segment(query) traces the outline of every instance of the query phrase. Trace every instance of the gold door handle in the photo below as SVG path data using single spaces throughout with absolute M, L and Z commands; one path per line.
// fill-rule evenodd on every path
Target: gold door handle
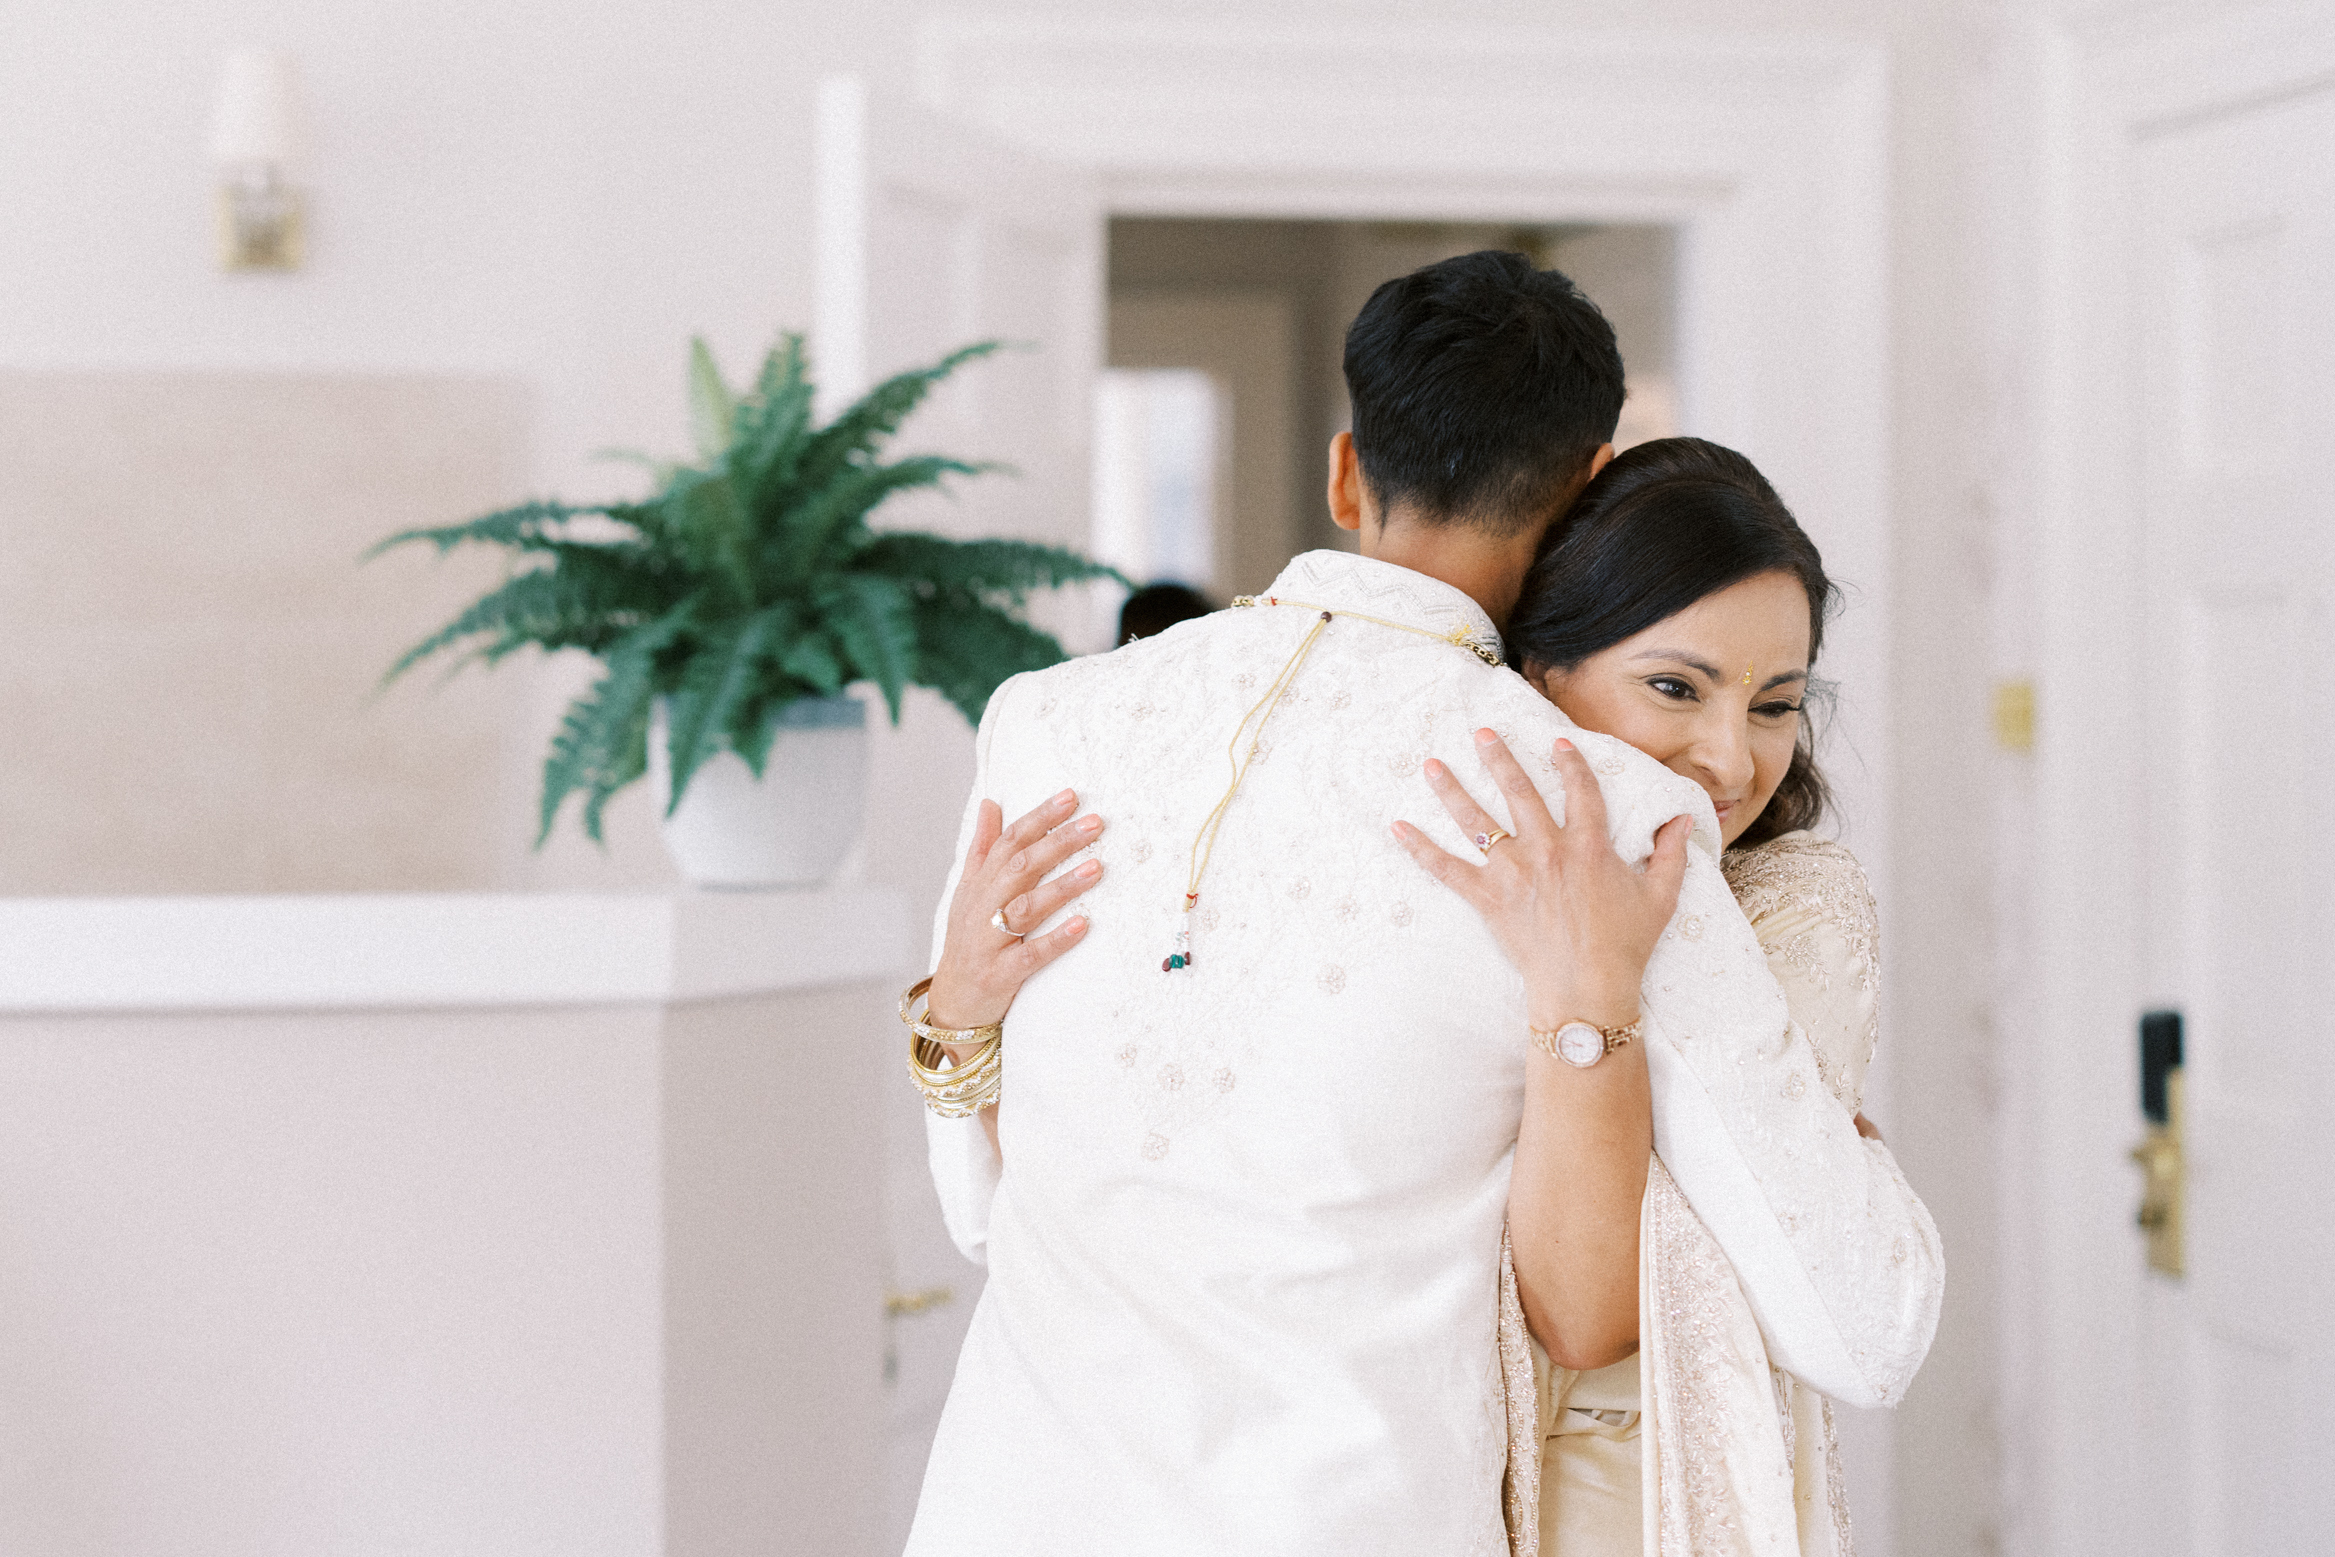
M 887 1318 L 915 1317 L 932 1309 L 952 1303 L 955 1295 L 952 1287 L 940 1286 L 907 1292 L 895 1291 L 886 1295 L 885 1307 Z
M 2167 1123 L 2152 1126 L 2143 1140 L 2128 1153 L 2145 1174 L 2143 1195 L 2136 1219 L 2147 1235 L 2147 1260 L 2151 1268 L 2176 1278 L 2184 1275 L 2184 1239 L 2185 1164 L 2182 1140 L 2181 1075 L 2179 1067 L 2172 1067 L 2166 1078 Z

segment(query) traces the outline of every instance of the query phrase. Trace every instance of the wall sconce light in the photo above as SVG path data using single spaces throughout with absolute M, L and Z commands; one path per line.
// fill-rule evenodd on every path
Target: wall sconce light
M 292 62 L 287 55 L 269 52 L 243 52 L 227 57 L 213 122 L 211 153 L 219 174 L 218 209 L 221 266 L 232 271 L 298 269 L 303 257 L 302 200 L 288 179 L 297 148 L 297 107 Z

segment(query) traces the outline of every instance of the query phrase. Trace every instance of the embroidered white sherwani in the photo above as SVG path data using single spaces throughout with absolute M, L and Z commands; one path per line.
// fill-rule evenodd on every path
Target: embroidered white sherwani
M 1325 607 L 1498 642 L 1488 619 L 1462 593 L 1410 571 L 1339 552 L 1296 558 L 1270 590 L 1289 605 L 1219 613 L 1118 651 L 1013 679 L 983 719 L 974 794 L 1018 815 L 1067 784 L 1108 821 L 1086 943 L 1024 986 L 1006 1028 L 1002 1177 L 978 1122 L 930 1120 L 933 1170 L 953 1237 L 989 1270 L 929 1464 L 910 1557 L 1254 1554 L 1491 1557 L 1508 1549 L 1501 1502 L 1509 1433 L 1498 1337 L 1504 1204 L 1524 1092 L 1522 984 L 1473 910 L 1420 873 L 1389 834 L 1400 817 L 1461 848 L 1419 772 L 1435 755 L 1499 808 L 1471 732 L 1493 726 L 1559 804 L 1548 750 L 1567 733 L 1600 775 L 1616 848 L 1636 860 L 1672 815 L 1697 818 L 1680 909 L 1648 969 L 1644 1002 L 1659 1151 L 1740 1277 L 1772 1359 L 1818 1389 L 1862 1404 L 1894 1400 L 1926 1349 L 1936 1301 L 1920 1270 L 1844 1271 L 1829 1256 L 1847 1237 L 1935 1239 L 1895 1167 L 1872 1155 L 1829 1093 L 1718 867 L 1713 814 L 1699 788 L 1618 742 L 1577 730 L 1519 678 L 1454 646 L 1350 617 L 1332 621 L 1269 721 L 1201 886 L 1189 969 L 1167 974 L 1194 835 L 1227 786 L 1226 743 Z

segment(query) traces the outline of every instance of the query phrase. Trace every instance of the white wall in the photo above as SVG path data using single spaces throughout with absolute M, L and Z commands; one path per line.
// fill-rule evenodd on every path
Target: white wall
M 800 173 L 808 13 L 731 4 L 686 15 L 649 6 L 287 4 L 245 0 L 195 7 L 116 2 L 13 10 L 0 79 L 9 154 L 0 169 L 12 220 L 0 225 L 0 269 L 11 305 L 0 318 L 0 361 L 10 366 L 259 368 L 522 372 L 542 391 L 537 481 L 607 480 L 583 455 L 608 444 L 678 445 L 680 341 L 699 328 L 741 361 L 781 318 L 801 317 L 806 256 L 789 234 L 808 207 Z M 309 265 L 296 276 L 223 275 L 213 267 L 205 131 L 222 51 L 265 44 L 297 54 L 311 112 Z
M 236 0 L 196 7 L 102 0 L 92 5 L 11 8 L 0 77 L 0 367 L 338 370 L 512 376 L 530 388 L 534 414 L 525 486 L 575 497 L 624 492 L 636 477 L 587 456 L 604 447 L 684 448 L 681 378 L 688 334 L 702 330 L 738 373 L 780 328 L 808 318 L 808 93 L 823 60 L 815 7 L 415 3 L 391 7 Z M 243 47 L 284 47 L 297 55 L 311 113 L 309 263 L 298 275 L 224 275 L 214 268 L 206 129 L 221 53 Z M 499 882 L 648 883 L 670 879 L 636 794 L 616 818 L 607 859 L 566 835 L 546 859 L 512 858 Z M 506 828 L 521 829 L 542 744 L 576 675 L 512 665 L 502 675 L 531 678 L 536 728 L 513 742 Z M 467 517 L 415 512 L 412 523 Z
M 0 1015 L 0 1323 L 0 1552 L 20 1557 L 350 1557 L 389 1551 L 591 1557 L 712 1557 L 742 1551 L 876 1557 L 882 1513 L 882 1145 L 866 1127 L 892 1092 L 885 992 L 852 969 L 850 983 L 666 1003 L 462 1006 Z M 763 974 L 771 954 L 703 943 L 689 949 L 701 972 Z M 871 926 L 867 946 L 900 947 L 895 923 Z
M 491 3 L 95 0 L 12 11 L 0 93 L 0 368 L 338 368 L 510 375 L 531 386 L 536 408 L 527 467 L 535 484 L 574 496 L 616 489 L 624 475 L 583 458 L 603 444 L 679 447 L 682 342 L 699 329 L 739 365 L 779 326 L 808 319 L 809 91 L 826 69 L 905 73 L 917 6 L 895 0 L 845 7 L 710 0 L 696 5 Z M 1987 1002 L 1989 895 L 1985 694 L 1989 497 L 1976 438 L 1995 390 L 1982 369 L 1978 284 L 1989 192 L 1970 175 L 1970 100 L 1997 39 L 1992 13 L 1965 0 L 1651 0 L 1623 12 L 1584 0 L 1256 0 L 1235 10 L 1253 20 L 1448 19 L 1452 24 L 1832 31 L 1885 40 L 1892 54 L 1892 338 L 1895 685 L 1848 690 L 1895 707 L 1894 892 L 1888 905 L 1890 1136 L 1944 1227 L 1955 1276 L 1937 1354 L 1899 1417 L 1895 1550 L 1923 1554 L 1987 1550 L 1996 1523 L 1992 1372 L 1993 1099 Z M 310 269 L 295 277 L 221 277 L 211 265 L 202 123 L 219 53 L 253 45 L 291 48 L 306 70 L 316 120 Z M 523 880 L 621 884 L 663 876 L 639 796 L 617 810 L 606 858 L 572 842 L 512 869 Z M 562 679 L 515 663 L 497 674 L 534 678 L 534 726 L 512 732 L 507 824 L 518 828 Z M 1095 0 L 1079 13 L 1182 14 L 1169 0 Z
M 11 1339 L 0 1357 L 0 1550 L 29 1557 L 160 1557 L 463 1550 L 624 1557 L 657 1549 L 662 1512 L 657 1012 L 577 1011 L 0 1017 L 0 1180 L 12 1212 L 0 1245 L 0 1307 Z
M 12 732 L 17 760 L 0 762 L 0 895 L 459 889 L 495 885 L 524 863 L 527 838 L 503 825 L 526 778 L 505 758 L 511 724 L 530 706 L 519 679 L 467 677 L 447 686 L 433 667 L 387 697 L 374 694 L 392 660 L 500 580 L 500 562 L 482 555 L 435 558 L 416 546 L 358 567 L 360 554 L 420 512 L 482 512 L 524 485 L 529 393 L 518 381 L 470 375 L 0 370 L 0 421 L 10 445 L 0 464 L 0 615 L 13 639 L 0 682 L 0 728 Z

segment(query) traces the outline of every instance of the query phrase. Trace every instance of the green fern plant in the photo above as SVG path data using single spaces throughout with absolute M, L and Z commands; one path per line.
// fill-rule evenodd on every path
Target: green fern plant
M 790 334 L 769 354 L 751 391 L 734 395 L 702 340 L 692 341 L 689 389 L 697 464 L 657 464 L 657 491 L 644 501 L 578 505 L 538 500 L 451 526 L 410 529 L 384 539 L 367 557 L 410 543 L 501 546 L 518 566 L 509 579 L 399 657 L 384 682 L 441 653 L 491 665 L 520 649 L 583 650 L 602 661 L 603 676 L 568 709 L 545 763 L 537 845 L 542 845 L 568 795 L 581 792 L 583 829 L 597 841 L 607 800 L 645 772 L 652 703 L 666 697 L 673 804 L 704 761 L 726 747 L 761 773 L 780 708 L 872 680 L 897 724 L 906 687 L 930 686 L 976 723 L 992 691 L 1009 676 L 1061 661 L 1062 647 L 1020 615 L 1032 591 L 1120 575 L 1067 549 L 1005 539 L 971 541 L 873 529 L 869 515 L 889 496 L 1000 468 L 933 454 L 883 462 L 878 451 L 938 382 L 998 346 L 985 341 L 884 381 L 824 426 L 813 423 L 813 389 L 802 337 Z

